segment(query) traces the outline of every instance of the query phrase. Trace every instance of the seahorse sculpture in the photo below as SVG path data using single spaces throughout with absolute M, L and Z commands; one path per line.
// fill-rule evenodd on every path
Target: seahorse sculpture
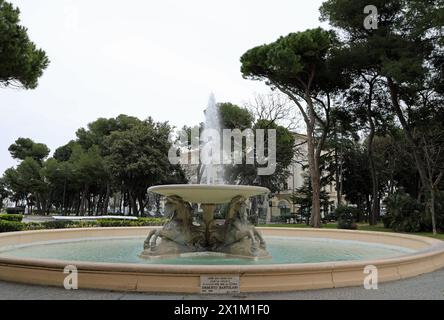
M 178 196 L 171 196 L 167 198 L 166 206 L 166 210 L 171 216 L 170 220 L 166 223 L 162 229 L 155 229 L 150 232 L 144 243 L 144 254 L 165 254 L 181 252 L 187 252 L 198 251 L 204 247 L 204 230 L 192 224 L 192 209 L 190 204 Z M 162 240 L 159 245 L 158 241 L 159 237 Z

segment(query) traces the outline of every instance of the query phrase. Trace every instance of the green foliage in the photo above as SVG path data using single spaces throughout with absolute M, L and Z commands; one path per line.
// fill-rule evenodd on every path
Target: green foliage
M 57 149 L 53 158 L 45 159 L 49 152 L 45 145 L 35 143 L 30 139 L 20 138 L 8 149 L 14 158 L 22 160 L 17 167 L 6 170 L 0 182 L 0 196 L 7 197 L 19 203 L 25 203 L 35 208 L 35 212 L 48 214 L 53 210 L 68 212 L 74 212 L 78 214 L 107 213 L 111 196 L 118 197 L 124 207 L 130 207 L 133 214 L 137 215 L 150 205 L 150 199 L 147 192 L 148 187 L 155 184 L 182 183 L 186 182 L 185 174 L 179 165 L 173 165 L 169 162 L 168 153 L 170 146 L 169 135 L 172 127 L 167 123 L 157 123 L 150 118 L 144 121 L 124 115 L 120 115 L 116 118 L 107 119 L 101 118 L 89 124 L 87 128 L 77 130 L 77 139 Z
M 23 218 L 23 216 L 19 214 L 0 214 L 0 220 L 4 220 L 11 221 L 21 222 Z
M 293 134 L 287 129 L 269 120 L 262 119 L 257 121 L 253 124 L 253 118 L 251 114 L 247 109 L 239 107 L 230 103 L 219 104 L 223 126 L 226 129 L 237 129 L 241 130 L 250 129 L 254 134 L 257 129 L 264 129 L 262 130 L 272 129 L 276 130 L 276 158 L 277 162 L 275 172 L 270 175 L 258 175 L 257 169 L 265 165 L 253 164 L 246 164 L 246 154 L 245 152 L 246 142 L 244 137 L 242 149 L 244 151 L 243 155 L 242 164 L 232 165 L 225 165 L 226 180 L 231 183 L 235 183 L 251 185 L 258 185 L 266 187 L 272 192 L 276 192 L 281 190 L 283 184 L 290 173 L 288 170 L 294 155 L 294 146 L 295 140 Z M 265 143 L 267 143 L 268 136 L 265 136 Z
M 36 143 L 32 140 L 28 138 L 19 138 L 8 149 L 11 155 L 15 159 L 24 160 L 29 157 L 35 160 L 40 162 L 47 157 L 50 151 L 48 147 L 44 144 L 40 143 Z
M 19 24 L 19 9 L 14 7 L 9 3 L 3 0 L 0 0 L 0 51 L 1 55 L 0 64 L 0 85 L 5 87 L 9 86 L 20 87 L 27 89 L 33 89 L 37 87 L 39 77 L 43 74 L 43 70 L 49 65 L 49 61 L 44 51 L 37 48 L 35 44 L 28 39 L 27 29 Z
M 241 57 L 241 71 L 244 77 L 256 80 L 265 80 L 271 85 L 277 87 L 286 93 L 291 92 L 302 97 L 305 96 L 307 85 L 308 83 L 313 93 L 332 90 L 331 89 L 345 85 L 346 78 L 339 64 L 333 61 L 333 49 L 338 43 L 336 37 L 333 32 L 318 28 L 316 29 L 309 29 L 303 32 L 291 33 L 285 37 L 281 37 L 273 43 L 259 46 L 249 50 Z
M 163 225 L 166 221 L 166 219 L 162 218 L 139 218 L 136 220 L 131 220 L 109 219 L 101 219 L 97 221 L 97 226 L 102 227 L 116 227 L 137 226 L 156 226 Z
M 4 200 L 8 198 L 11 195 L 9 189 L 8 191 L 7 186 L 5 182 L 4 178 L 0 177 L 0 210 L 4 209 L 3 208 L 3 204 Z
M 0 215 L 0 232 L 22 231 L 29 230 L 57 229 L 74 228 L 83 228 L 106 227 L 128 227 L 151 226 L 162 226 L 167 222 L 167 218 L 157 218 L 153 217 L 145 218 L 140 218 L 136 220 L 108 219 L 101 219 L 90 221 L 78 221 L 60 220 L 40 222 L 24 223 L 20 222 L 17 218 L 12 220 L 3 219 L 3 216 L 12 216 L 10 215 Z
M 21 222 L 16 221 L 12 221 L 0 219 L 0 233 L 2 232 L 6 232 L 21 231 L 25 229 L 26 228 L 26 224 Z
M 171 144 L 168 139 L 171 129 L 168 123 L 156 123 L 150 118 L 124 131 L 113 131 L 110 135 L 105 138 L 107 148 L 105 149 L 107 163 L 109 171 L 114 178 L 125 186 L 130 195 L 131 205 L 135 213 L 139 212 L 135 201 L 139 201 L 139 206 L 143 208 L 143 205 L 146 199 L 146 192 L 147 188 L 153 185 L 177 183 L 182 183 L 186 182 L 185 175 L 180 165 L 172 165 L 168 158 L 168 154 Z
M 404 192 L 399 192 L 390 196 L 385 200 L 387 208 L 386 217 L 383 218 L 384 226 L 392 229 L 396 231 L 407 232 L 416 232 L 423 231 L 425 224 L 424 205 Z
M 160 218 L 156 217 L 149 217 L 147 218 L 139 218 L 135 221 L 137 221 L 139 226 L 155 226 L 164 225 L 168 220 L 168 218 L 163 218 L 165 217 Z
M 340 229 L 357 229 L 356 218 L 360 213 L 358 211 L 359 209 L 353 207 L 345 206 L 341 206 L 335 209 L 335 215 L 337 218 L 337 227 Z
M 69 160 L 72 154 L 73 149 L 74 147 L 78 142 L 71 140 L 69 143 L 56 149 L 54 153 L 53 158 L 61 162 L 65 162 Z
M 222 129 L 238 129 L 243 130 L 249 128 L 251 128 L 254 120 L 253 116 L 246 108 L 242 108 L 238 106 L 231 103 L 218 103 L 218 106 L 222 124 L 221 125 Z
M 136 224 L 133 220 L 127 220 L 109 219 L 101 219 L 97 221 L 97 225 L 100 227 L 115 227 L 132 226 Z
M 43 229 L 60 229 L 67 228 L 72 225 L 72 223 L 71 221 L 61 220 L 56 220 L 54 221 L 48 221 L 42 222 L 40 223 Z
M 9 207 L 7 208 L 6 209 L 6 213 L 12 215 L 16 215 L 23 214 L 25 212 L 25 208 L 23 207 Z
M 312 207 L 312 198 L 313 190 L 311 185 L 311 181 L 309 175 L 305 174 L 304 178 L 304 182 L 302 186 L 296 189 L 296 192 L 290 196 L 291 201 L 295 204 L 300 205 L 300 213 L 305 216 L 309 218 Z M 320 195 L 321 208 L 327 208 L 331 205 L 329 196 L 323 187 L 326 185 L 327 180 L 321 180 L 322 185 Z

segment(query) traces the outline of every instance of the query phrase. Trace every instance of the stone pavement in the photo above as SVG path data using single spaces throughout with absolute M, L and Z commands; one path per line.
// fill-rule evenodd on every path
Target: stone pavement
M 276 299 L 281 300 L 292 299 L 296 300 L 319 299 L 338 299 L 342 300 L 353 299 L 362 299 L 366 300 L 377 299 L 415 299 L 444 300 L 444 268 L 435 272 L 404 280 L 379 284 L 378 290 L 366 290 L 362 287 L 341 288 L 305 291 L 274 293 L 244 293 L 237 295 L 210 295 L 188 294 L 171 294 L 151 293 L 147 294 L 103 291 L 91 290 L 66 290 L 59 288 L 25 285 L 9 283 L 0 281 L 0 299 L 47 299 L 52 300 L 63 299 L 76 300 L 74 299 L 103 300 L 137 300 L 141 299 L 180 300 L 196 299 L 200 300 L 209 299 L 236 299 L 243 300 L 256 299 L 269 300 Z

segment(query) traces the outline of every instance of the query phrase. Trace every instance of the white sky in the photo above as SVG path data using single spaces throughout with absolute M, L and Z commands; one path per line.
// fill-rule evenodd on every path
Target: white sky
M 51 61 L 36 90 L 0 89 L 1 112 L 0 159 L 0 173 L 17 163 L 11 159 L 7 147 L 19 137 L 28 137 L 38 142 L 46 143 L 52 151 L 75 137 L 75 131 L 100 117 L 114 117 L 120 114 L 128 114 L 143 119 L 151 116 L 157 121 L 168 121 L 177 127 L 196 124 L 203 120 L 203 114 L 210 92 L 214 92 L 218 102 L 233 102 L 241 105 L 251 99 L 255 92 L 266 92 L 265 84 L 242 79 L 239 58 L 247 50 L 255 46 L 273 41 L 282 35 L 320 26 L 318 9 L 323 0 L 226 0 L 222 1 L 202 0 L 167 0 L 157 1 L 129 0 L 125 1 L 103 0 L 9 0 L 21 9 L 21 24 L 27 27 L 30 38 L 41 48 L 45 50 Z

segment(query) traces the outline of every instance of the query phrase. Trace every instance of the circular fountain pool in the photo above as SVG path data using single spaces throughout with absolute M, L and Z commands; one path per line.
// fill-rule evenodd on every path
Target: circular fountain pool
M 116 263 L 157 264 L 182 265 L 255 265 L 278 264 L 311 263 L 334 261 L 350 261 L 393 257 L 415 252 L 415 250 L 398 246 L 362 242 L 358 241 L 338 240 L 322 238 L 284 237 L 265 237 L 271 258 L 267 259 L 259 259 L 237 258 L 210 252 L 182 254 L 176 257 L 143 259 L 138 255 L 143 249 L 144 238 L 138 237 L 131 238 L 101 238 L 86 240 L 64 241 L 55 241 L 39 244 L 33 244 L 4 249 L 0 252 L 0 256 L 7 257 L 95 262 Z
M 371 264 L 377 268 L 379 282 L 397 280 L 436 270 L 444 266 L 444 246 L 442 241 L 429 238 L 391 233 L 321 229 L 275 228 L 261 228 L 272 258 L 254 260 L 243 258 L 226 257 L 218 253 L 210 255 L 203 253 L 196 255 L 185 254 L 179 257 L 143 259 L 138 257 L 141 251 L 143 240 L 153 227 L 65 229 L 6 233 L 0 234 L 0 280 L 62 287 L 66 276 L 64 270 L 67 265 L 74 265 L 79 271 L 79 288 L 88 288 L 127 291 L 162 292 L 200 292 L 201 276 L 239 276 L 240 292 L 282 291 L 362 285 L 365 277 L 364 269 Z

